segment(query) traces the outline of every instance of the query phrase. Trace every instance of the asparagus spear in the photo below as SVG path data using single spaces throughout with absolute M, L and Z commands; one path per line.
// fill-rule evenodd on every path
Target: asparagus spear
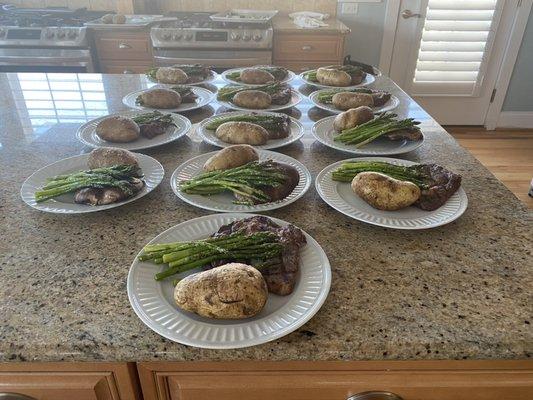
M 265 92 L 270 94 L 274 94 L 282 89 L 283 89 L 283 85 L 279 83 L 274 83 L 270 84 L 253 86 L 229 85 L 222 88 L 218 91 L 217 99 L 221 101 L 232 101 L 233 97 L 238 93 L 242 91 L 249 90 L 257 90 Z
M 206 129 L 211 130 L 215 130 L 221 125 L 226 122 L 248 122 L 256 124 L 261 126 L 269 131 L 277 131 L 282 129 L 283 125 L 286 121 L 287 117 L 285 116 L 271 115 L 260 115 L 252 113 L 247 114 L 232 116 L 221 116 L 213 119 L 210 123 L 206 125 Z

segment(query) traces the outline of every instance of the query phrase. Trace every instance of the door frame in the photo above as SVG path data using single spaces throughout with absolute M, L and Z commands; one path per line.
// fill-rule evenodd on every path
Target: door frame
M 494 88 L 495 94 L 488 108 L 484 124 L 487 130 L 493 130 L 498 127 L 498 123 L 513 71 L 529 17 L 533 4 L 533 0 L 509 0 L 514 3 L 515 7 L 514 17 L 508 33 L 504 39 L 505 47 L 493 49 L 492 55 L 493 59 L 492 61 L 498 65 Z M 379 68 L 385 75 L 389 75 L 390 71 L 397 30 L 397 26 L 401 3 L 402 0 L 388 0 L 386 5 L 383 36 L 380 55 Z

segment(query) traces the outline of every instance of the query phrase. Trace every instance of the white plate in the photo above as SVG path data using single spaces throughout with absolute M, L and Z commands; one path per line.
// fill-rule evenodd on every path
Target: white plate
M 375 81 L 375 76 L 370 74 L 366 73 L 365 77 L 361 83 L 357 85 L 353 85 L 342 87 L 332 86 L 320 84 L 321 83 L 311 81 L 305 78 L 305 74 L 315 70 L 308 70 L 310 71 L 305 71 L 300 74 L 300 78 L 307 84 L 313 86 L 326 89 L 351 89 L 369 85 Z
M 181 192 L 178 187 L 178 182 L 196 177 L 202 173 L 205 162 L 218 151 L 207 153 L 193 158 L 180 165 L 173 173 L 170 181 L 173 192 L 182 200 L 194 206 L 212 211 L 225 212 L 262 212 L 283 207 L 294 202 L 304 195 L 310 187 L 312 182 L 312 177 L 308 169 L 298 161 L 281 153 L 273 152 L 266 150 L 258 150 L 260 161 L 271 160 L 289 165 L 293 167 L 298 171 L 300 178 L 299 182 L 290 195 L 279 201 L 264 204 L 250 205 L 234 204 L 235 199 L 232 193 L 225 193 L 209 196 L 194 195 Z
M 318 101 L 318 95 L 322 92 L 329 89 L 324 89 L 312 93 L 309 98 L 314 105 L 322 109 L 332 113 L 339 114 L 343 112 L 343 110 L 339 110 L 332 104 L 326 104 Z M 374 113 L 378 113 L 392 110 L 398 107 L 400 103 L 399 99 L 396 96 L 392 95 L 388 102 L 381 106 L 372 108 Z
M 222 148 L 234 145 L 233 144 L 222 141 L 214 135 L 214 131 L 206 129 L 206 126 L 214 120 L 228 116 L 248 114 L 249 112 L 238 111 L 236 112 L 229 112 L 217 115 L 204 120 L 199 125 L 197 131 L 204 141 L 208 143 Z M 304 135 L 305 131 L 304 126 L 297 119 L 290 117 L 291 121 L 291 132 L 289 136 L 285 138 L 272 140 L 268 140 L 267 144 L 263 145 L 258 145 L 252 146 L 258 149 L 264 149 L 264 150 L 277 148 L 285 146 L 298 140 Z M 268 114 L 274 114 L 276 113 L 261 112 L 255 111 L 254 113 L 261 115 Z
M 146 195 L 156 188 L 162 180 L 164 175 L 164 170 L 161 164 L 153 158 L 143 154 L 136 153 L 139 165 L 143 171 L 145 184 L 142 190 L 134 196 L 121 202 L 104 205 L 94 206 L 74 203 L 74 194 L 66 194 L 54 199 L 49 200 L 41 203 L 37 203 L 34 198 L 35 192 L 44 186 L 46 179 L 55 176 L 88 169 L 87 164 L 88 154 L 79 155 L 61 160 L 44 167 L 32 174 L 23 184 L 21 190 L 21 196 L 24 202 L 30 206 L 41 211 L 63 214 L 78 214 L 94 212 L 115 208 L 134 201 Z
M 204 80 L 195 82 L 180 84 L 168 84 L 162 83 L 157 80 L 152 78 L 147 74 L 146 73 L 146 78 L 151 82 L 167 87 L 172 86 L 193 86 L 211 83 L 212 82 L 217 79 L 218 75 L 215 71 L 210 70 L 210 74 Z
M 331 173 L 343 163 L 349 161 L 383 161 L 398 165 L 410 166 L 417 163 L 405 160 L 380 157 L 366 157 L 340 161 L 325 168 L 318 174 L 315 184 L 317 192 L 326 203 L 338 211 L 354 219 L 371 224 L 388 228 L 412 230 L 433 228 L 450 223 L 460 217 L 466 210 L 468 201 L 465 191 L 461 188 L 442 206 L 438 209 L 433 211 L 425 211 L 413 206 L 397 211 L 384 211 L 375 209 L 359 197 L 352 191 L 350 183 L 339 182 L 332 180 Z
M 164 267 L 135 260 L 130 268 L 127 286 L 130 303 L 138 316 L 148 327 L 167 339 L 194 347 L 217 349 L 233 349 L 257 345 L 281 338 L 299 328 L 312 318 L 322 306 L 329 292 L 331 281 L 331 269 L 327 256 L 321 247 L 311 236 L 304 232 L 307 243 L 301 251 L 300 271 L 297 284 L 292 294 L 285 296 L 270 294 L 263 310 L 255 317 L 243 320 L 218 320 L 205 318 L 180 309 L 174 304 L 172 278 L 158 283 L 154 278 L 154 274 L 164 270 Z M 187 241 L 208 237 L 222 226 L 237 220 L 252 216 L 252 214 L 214 214 L 190 220 L 175 226 L 160 234 L 149 243 L 165 243 L 177 241 Z M 289 223 L 275 218 L 270 218 L 276 223 L 283 226 Z
M 157 110 L 164 113 L 175 112 L 183 112 L 195 110 L 205 106 L 212 102 L 215 98 L 216 94 L 204 88 L 194 86 L 190 86 L 192 90 L 198 97 L 194 103 L 182 103 L 179 107 L 170 109 L 157 109 L 143 106 L 136 104 L 136 100 L 139 95 L 144 92 L 159 87 L 161 88 L 165 86 L 155 86 L 151 88 L 139 90 L 128 94 L 123 98 L 123 104 L 133 109 L 153 111 Z
M 147 113 L 147 111 L 134 110 L 130 110 L 98 118 L 90 121 L 82 125 L 78 130 L 76 135 L 79 140 L 86 145 L 94 148 L 99 147 L 114 147 L 129 150 L 136 150 L 145 149 L 158 146 L 169 143 L 187 134 L 191 127 L 191 123 L 189 119 L 179 114 L 167 113 L 171 115 L 176 126 L 168 128 L 166 133 L 150 139 L 141 136 L 140 138 L 132 142 L 124 143 L 109 142 L 102 139 L 96 134 L 96 128 L 99 122 L 111 116 L 123 116 L 132 118 L 138 115 Z
M 360 148 L 356 148 L 355 145 L 344 144 L 333 139 L 337 134 L 333 127 L 333 122 L 336 116 L 331 116 L 320 120 L 313 125 L 312 132 L 314 137 L 320 142 L 328 147 L 354 154 L 371 156 L 376 155 L 397 155 L 413 151 L 422 145 L 424 139 L 414 141 L 405 139 L 395 141 L 384 138 L 380 138 Z
M 235 72 L 240 72 L 247 68 L 233 68 L 235 69 L 231 69 L 224 71 L 221 75 L 222 79 L 227 82 L 231 84 L 237 84 L 243 86 L 257 86 L 257 84 L 248 84 L 230 79 L 227 75 L 228 75 Z M 291 81 L 296 77 L 295 73 L 289 70 L 288 69 L 288 74 L 286 78 L 285 79 L 281 81 L 276 81 L 279 83 L 286 84 Z M 249 68 L 255 68 L 253 67 L 246 67 Z M 261 67 L 259 66 L 254 66 L 257 67 Z
M 249 109 L 237 106 L 231 102 L 217 100 L 219 104 L 227 108 L 244 111 L 277 111 L 287 109 L 295 106 L 299 104 L 302 100 L 302 96 L 297 92 L 293 89 L 290 90 L 292 94 L 291 99 L 287 104 L 283 105 L 272 105 L 265 109 Z

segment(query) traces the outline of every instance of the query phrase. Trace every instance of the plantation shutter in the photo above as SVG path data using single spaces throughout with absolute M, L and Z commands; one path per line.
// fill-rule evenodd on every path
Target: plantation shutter
M 428 0 L 425 18 L 420 18 L 420 44 L 410 91 L 411 95 L 436 96 L 477 96 L 481 87 L 495 36 L 501 12 L 502 0 Z

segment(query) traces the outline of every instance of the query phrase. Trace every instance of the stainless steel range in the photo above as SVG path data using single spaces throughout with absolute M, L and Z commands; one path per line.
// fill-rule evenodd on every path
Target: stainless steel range
M 258 24 L 227 23 L 210 20 L 211 13 L 175 13 L 169 16 L 175 17 L 176 21 L 168 21 L 155 26 L 150 30 L 156 65 L 161 66 L 176 64 L 199 63 L 212 66 L 216 69 L 224 69 L 235 66 L 248 66 L 262 64 L 270 64 L 272 60 L 273 29 L 270 23 Z
M 1 6 L 0 11 L 0 72 L 90 72 L 94 70 L 87 32 L 87 28 L 82 25 L 86 22 L 96 18 L 102 14 L 89 12 L 85 9 L 73 10 L 62 8 L 28 9 L 18 8 L 10 6 Z

